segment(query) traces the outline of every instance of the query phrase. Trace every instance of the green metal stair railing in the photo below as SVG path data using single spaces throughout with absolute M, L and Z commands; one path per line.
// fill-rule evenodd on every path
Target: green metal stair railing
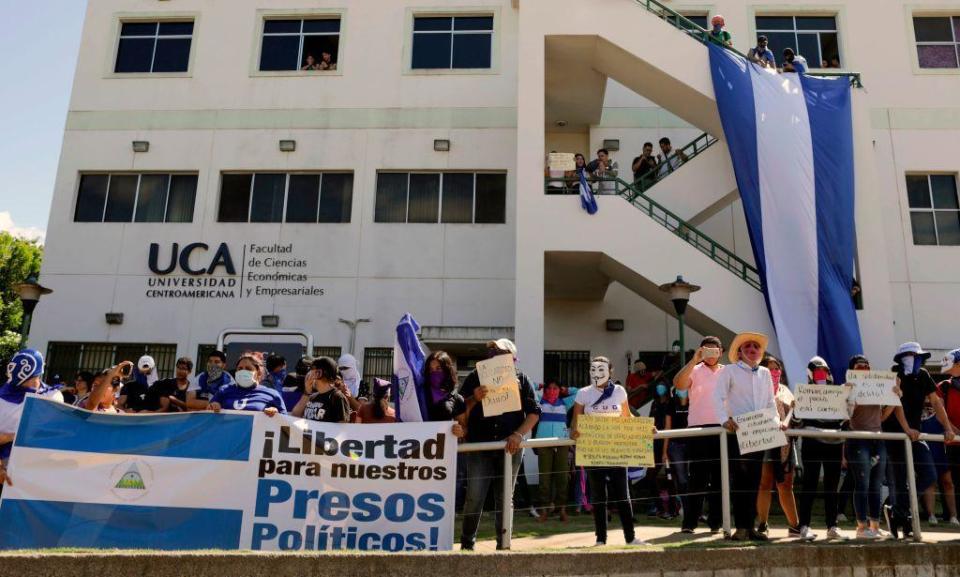
M 604 195 L 615 194 L 622 197 L 666 229 L 757 290 L 763 289 L 759 271 L 725 247 L 682 219 L 671 211 L 645 195 L 632 185 L 618 178 L 601 177 L 587 179 L 592 183 L 599 183 L 599 194 Z M 545 193 L 550 194 L 578 194 L 579 180 L 575 178 L 564 178 L 562 192 L 554 187 L 561 179 L 545 177 Z
M 652 170 L 644 175 L 633 183 L 634 187 L 644 194 L 663 178 L 674 172 L 697 156 L 705 151 L 718 141 L 718 139 L 706 133 L 699 136 L 668 158 L 663 162 L 669 162 L 682 153 L 687 159 L 675 168 L 669 170 L 667 174 L 662 177 L 659 176 L 659 169 Z
M 716 42 L 707 31 L 694 22 L 657 0 L 633 0 L 638 4 L 643 7 L 649 12 L 704 44 Z M 819 72 L 811 75 L 826 77 L 847 77 L 854 88 L 863 88 L 860 72 Z M 725 48 L 745 58 L 748 56 L 727 45 Z

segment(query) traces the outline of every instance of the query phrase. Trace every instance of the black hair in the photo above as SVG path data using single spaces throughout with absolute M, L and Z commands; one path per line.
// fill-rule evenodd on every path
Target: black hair
M 191 371 L 193 370 L 194 366 L 193 360 L 189 357 L 181 357 L 176 360 L 175 366 L 179 367 L 181 365 L 187 366 L 187 369 Z
M 318 378 L 333 383 L 339 375 L 339 371 L 337 363 L 332 358 L 323 356 L 314 359 L 311 365 L 312 369 L 316 370 L 320 373 Z
M 313 361 L 313 357 L 309 356 L 302 356 L 298 361 L 295 368 L 297 375 L 304 376 L 308 372 Z
M 715 345 L 716 347 L 723 348 L 721 340 L 715 336 L 706 336 L 701 340 L 700 346 L 703 347 L 709 345 Z
M 602 148 L 598 150 L 597 149 L 597 154 L 603 153 L 609 155 L 608 149 Z
M 653 147 L 653 143 L 651 142 L 645 142 L 642 147 L 642 148 L 646 148 L 648 146 L 652 148 Z
M 662 145 L 665 144 L 671 144 L 671 142 L 669 138 L 667 137 L 661 137 L 663 138 L 659 139 L 658 143 Z
M 423 369 L 424 382 L 429 382 L 430 363 L 435 360 L 440 364 L 440 368 L 444 375 L 444 380 L 441 386 L 442 390 L 448 393 L 452 392 L 457 385 L 458 381 L 457 374 L 457 368 L 455 363 L 448 353 L 442 350 L 438 350 L 431 353 L 424 362 Z
M 92 372 L 86 371 L 81 371 L 76 374 L 75 379 L 81 380 L 87 384 L 88 389 L 92 387 L 94 376 Z
M 374 418 L 380 420 L 386 416 L 387 397 L 390 392 L 390 387 L 382 387 L 374 385 L 373 390 L 373 395 L 370 402 Z
M 281 355 L 272 354 L 267 357 L 266 362 L 266 368 L 268 372 L 272 372 L 276 369 L 286 365 L 286 359 Z
M 758 44 L 761 42 L 768 42 L 768 40 L 767 36 L 763 35 L 759 35 L 757 39 Z
M 870 365 L 869 361 L 863 354 L 858 354 L 851 357 L 848 363 L 848 370 L 853 370 L 856 365 L 861 364 L 865 364 Z
M 226 365 L 227 358 L 224 352 L 219 350 L 212 350 L 207 356 L 207 360 L 213 358 L 217 358 L 221 360 Z

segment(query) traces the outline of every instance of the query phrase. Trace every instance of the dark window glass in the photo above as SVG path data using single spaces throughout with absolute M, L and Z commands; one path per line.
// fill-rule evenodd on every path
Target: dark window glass
M 501 224 L 506 222 L 505 216 L 506 208 L 506 174 L 477 174 L 476 179 L 475 222 L 483 224 Z
M 491 48 L 492 36 L 488 34 L 459 34 L 454 36 L 452 67 L 456 69 L 491 68 Z
M 805 34 L 801 33 L 797 35 L 797 42 L 798 46 L 795 47 L 796 52 L 808 59 L 808 64 L 813 63 L 816 67 L 820 67 L 822 58 L 828 58 L 828 53 L 824 52 L 821 56 L 821 50 L 820 41 L 817 34 Z M 782 58 L 782 50 L 777 53 L 778 59 Z
M 140 179 L 140 183 L 136 206 L 135 222 L 163 222 L 166 209 L 167 195 L 169 180 L 169 175 L 153 174 L 143 174 Z
M 921 68 L 958 68 L 957 50 L 955 45 L 917 45 L 918 50 L 919 64 Z
M 303 24 L 303 33 L 336 33 L 340 31 L 340 19 L 317 19 L 315 20 L 305 20 Z
M 934 228 L 934 220 L 932 212 L 911 212 L 910 216 L 914 242 L 915 245 L 937 245 L 936 234 Z
M 776 60 L 782 60 L 782 54 L 784 49 L 789 47 L 797 51 L 797 45 L 796 35 L 792 32 L 775 32 L 771 33 L 766 33 L 768 40 L 768 47 L 773 53 Z
M 322 176 L 322 189 L 319 212 L 319 223 L 347 223 L 351 222 L 352 204 L 353 174 L 343 173 L 327 173 Z
M 106 199 L 109 175 L 85 175 L 81 176 L 74 218 L 75 222 L 102 222 L 104 207 Z
M 794 28 L 793 18 L 788 16 L 779 17 L 756 17 L 756 24 L 757 30 L 793 30 Z
M 171 36 L 175 35 L 180 36 L 191 36 L 193 32 L 194 24 L 193 22 L 160 22 L 158 32 L 160 36 Z
M 452 36 L 448 34 L 414 34 L 412 57 L 412 69 L 448 69 L 451 65 L 451 42 Z
M 486 16 L 488 17 L 456 17 L 454 20 L 454 30 L 464 30 L 475 31 L 480 30 L 493 31 L 493 17 Z
M 908 206 L 911 208 L 931 208 L 931 202 L 927 175 L 907 175 L 906 179 L 908 198 Z
M 264 25 L 264 33 L 268 34 L 273 33 L 288 33 L 299 34 L 301 30 L 301 20 L 265 20 Z
M 190 53 L 191 39 L 168 39 L 160 38 L 157 42 L 153 68 L 153 72 L 161 73 L 166 72 L 185 72 L 188 70 Z
M 375 222 L 382 223 L 406 222 L 408 174 L 404 173 L 379 173 L 377 180 L 377 190 L 375 204 Z
M 264 35 L 262 44 L 260 66 L 260 71 L 272 71 L 295 70 L 299 69 L 298 60 L 300 45 L 300 36 L 270 36 Z
M 935 211 L 939 245 L 943 246 L 952 245 L 960 245 L 960 211 Z
M 440 174 L 410 174 L 409 204 L 407 222 L 412 223 L 434 223 L 438 222 L 440 184 Z
M 286 223 L 317 223 L 317 216 L 320 187 L 320 175 L 291 175 L 290 179 L 286 211 Z
M 708 20 L 707 15 L 684 15 L 686 19 L 692 22 L 698 26 L 703 29 L 708 29 Z M 680 22 L 686 28 L 690 27 L 684 22 Z
M 930 175 L 930 181 L 933 199 L 933 207 L 939 209 L 959 209 L 958 203 L 956 177 L 953 175 Z
M 119 43 L 115 68 L 115 72 L 120 73 L 131 73 L 150 72 L 152 63 L 155 40 L 152 38 L 121 38 Z
M 306 65 L 306 59 L 308 55 L 312 55 L 318 65 L 321 61 L 323 52 L 331 53 L 331 64 L 336 64 L 338 60 L 339 36 L 333 35 L 309 35 L 303 37 L 303 46 L 301 67 Z
M 414 19 L 414 31 L 448 31 L 452 29 L 452 17 L 418 17 Z
M 954 39 L 951 30 L 951 19 L 948 17 L 916 17 L 913 19 L 915 32 L 915 38 L 917 42 L 952 42 Z
M 112 175 L 108 195 L 106 209 L 103 222 L 128 222 L 132 220 L 138 180 L 138 175 Z
M 198 176 L 196 175 L 173 175 L 171 179 L 165 220 L 168 222 L 185 223 L 192 222 L 193 216 Z
M 286 174 L 260 173 L 255 175 L 250 215 L 250 222 L 281 222 L 283 217 L 284 197 L 286 182 Z
M 474 173 L 444 173 L 443 178 L 442 223 L 473 223 L 473 203 Z
M 221 184 L 221 190 L 218 217 L 218 222 L 247 222 L 249 214 L 251 182 L 254 175 L 248 174 L 223 174 Z
M 832 62 L 836 58 L 839 62 L 839 47 L 838 38 L 836 33 L 820 33 L 821 53 L 822 59 L 830 61 L 831 66 L 837 66 L 837 64 Z
M 158 23 L 154 22 L 127 22 L 122 24 L 121 31 L 121 37 L 134 36 L 153 36 L 157 34 Z
M 836 19 L 833 17 L 804 17 L 798 16 L 796 19 L 796 26 L 797 30 L 822 30 L 831 31 L 836 30 Z

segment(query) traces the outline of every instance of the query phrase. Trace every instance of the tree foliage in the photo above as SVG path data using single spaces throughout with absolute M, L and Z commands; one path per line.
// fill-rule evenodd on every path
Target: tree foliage
M 0 232 L 0 358 L 9 358 L 15 351 L 19 341 L 23 313 L 21 301 L 14 287 L 32 275 L 39 276 L 43 252 L 43 247 L 36 241 L 17 238 L 6 232 Z

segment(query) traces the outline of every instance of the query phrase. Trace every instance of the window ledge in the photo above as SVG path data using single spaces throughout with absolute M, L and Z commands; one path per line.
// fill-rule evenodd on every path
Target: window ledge
M 154 78 L 159 79 L 182 78 L 192 78 L 193 76 L 191 72 L 177 73 L 117 73 L 111 72 L 104 76 L 105 79 L 145 79 Z
M 250 77 L 254 78 L 259 77 L 300 77 L 304 78 L 315 77 L 334 77 L 343 75 L 343 71 L 339 69 L 332 71 L 256 71 L 251 73 Z
M 918 66 L 914 66 L 914 74 L 918 76 L 953 76 L 960 75 L 960 68 L 921 68 Z
M 413 76 L 446 76 L 450 75 L 465 76 L 486 76 L 499 74 L 499 70 L 492 68 L 454 69 L 417 69 L 409 68 L 404 71 L 404 75 Z

